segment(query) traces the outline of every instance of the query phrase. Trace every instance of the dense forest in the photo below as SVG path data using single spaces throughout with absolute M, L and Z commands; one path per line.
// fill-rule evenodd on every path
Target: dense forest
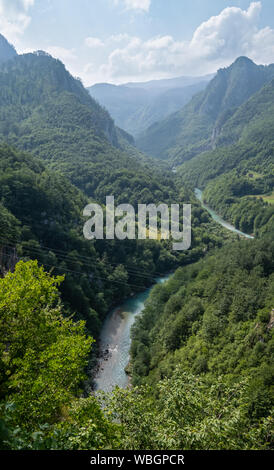
M 147 376 L 151 382 L 171 373 L 175 365 L 181 364 L 185 371 L 212 376 L 225 373 L 230 379 L 242 374 L 245 368 L 256 373 L 270 366 L 271 342 L 271 315 L 273 300 L 273 242 L 270 235 L 256 241 L 246 241 L 234 242 L 212 253 L 202 260 L 187 267 L 178 269 L 175 275 L 166 285 L 155 287 L 143 313 L 136 321 L 133 330 L 132 357 L 133 383 L 142 383 L 142 378 Z M 256 354 L 261 348 L 262 354 Z
M 72 77 L 61 62 L 41 51 L 20 55 L 0 35 L 0 390 L 0 448 L 5 450 L 156 449 L 269 449 L 273 447 L 273 366 L 274 286 L 273 123 L 273 66 L 257 66 L 247 58 L 240 58 L 229 68 L 218 72 L 206 89 L 194 97 L 183 109 L 147 131 L 140 147 L 161 158 L 170 157 L 165 164 L 144 154 L 134 146 L 133 138 L 117 126 L 107 110 L 94 100 L 79 80 Z M 82 233 L 84 222 L 83 209 L 90 201 L 104 205 L 107 195 L 114 195 L 116 204 L 187 203 L 192 205 L 192 248 L 185 252 L 173 252 L 171 240 L 85 240 Z M 102 325 L 110 309 L 126 298 L 152 285 L 156 277 L 176 271 L 167 283 L 155 286 L 132 329 L 131 358 L 128 368 L 131 384 L 126 390 L 117 388 L 110 394 L 92 392 L 92 378 Z M 194 187 L 203 189 L 204 201 L 241 230 L 255 235 L 255 240 L 243 240 L 216 224 L 195 198 Z M 175 174 L 170 170 L 179 165 Z

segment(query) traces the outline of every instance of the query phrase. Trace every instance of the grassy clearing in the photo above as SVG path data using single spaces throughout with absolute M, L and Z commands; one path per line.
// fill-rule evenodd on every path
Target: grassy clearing
M 245 198 L 247 197 L 250 198 L 261 198 L 266 202 L 270 204 L 274 204 L 274 190 L 271 194 L 265 195 L 267 194 L 257 195 L 246 195 L 242 197 Z
M 263 200 L 271 204 L 274 204 L 274 190 L 270 195 L 262 196 Z

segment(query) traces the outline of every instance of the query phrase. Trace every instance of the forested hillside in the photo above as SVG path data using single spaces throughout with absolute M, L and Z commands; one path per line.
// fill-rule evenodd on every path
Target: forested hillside
M 144 312 L 137 320 L 133 329 L 132 358 L 133 382 L 138 384 L 146 375 L 151 382 L 162 375 L 169 375 L 176 364 L 182 364 L 184 370 L 194 373 L 205 373 L 211 375 L 225 374 L 230 378 L 241 375 L 244 369 L 254 369 L 254 373 L 266 366 L 260 364 L 260 359 L 270 366 L 271 356 L 271 327 L 268 328 L 271 317 L 274 298 L 273 273 L 273 243 L 270 233 L 259 241 L 243 241 L 234 243 L 213 253 L 203 260 L 186 268 L 177 270 L 176 274 L 165 286 L 156 286 Z M 269 358 L 264 354 L 269 350 Z M 262 354 L 256 354 L 261 348 Z
M 86 189 L 84 179 L 92 179 L 92 175 L 97 171 L 96 165 L 104 169 L 109 168 L 113 169 L 130 167 L 136 169 L 140 167 L 139 163 L 134 158 L 130 158 L 119 149 L 119 133 L 108 113 L 99 106 L 89 95 L 79 80 L 73 78 L 66 70 L 63 64 L 59 61 L 42 52 L 19 56 L 11 62 L 4 63 L 0 70 L 0 82 L 1 86 L 0 97 L 0 135 L 3 140 L 44 159 L 56 169 L 60 170 L 82 189 Z
M 273 123 L 274 107 L 274 81 L 271 81 L 244 103 L 225 124 L 216 137 L 217 148 L 213 151 L 202 153 L 180 167 L 179 172 L 179 177 L 182 182 L 201 188 L 206 188 L 204 192 L 204 200 L 218 212 L 238 228 L 251 233 L 255 232 L 266 223 L 273 223 L 274 213 L 273 199 L 274 181 L 274 147 L 273 135 L 274 127 Z

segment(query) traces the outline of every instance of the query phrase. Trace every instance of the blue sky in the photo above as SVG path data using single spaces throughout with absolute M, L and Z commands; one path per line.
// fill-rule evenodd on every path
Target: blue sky
M 168 78 L 183 75 L 201 75 L 213 72 L 219 68 L 228 65 L 240 55 L 247 55 L 258 63 L 274 63 L 274 0 L 254 1 L 248 0 L 76 0 L 0 0 L 0 30 L 16 47 L 19 53 L 42 49 L 61 59 L 72 74 L 83 79 L 85 85 L 101 82 L 121 83 L 129 81 L 140 81 L 158 78 Z

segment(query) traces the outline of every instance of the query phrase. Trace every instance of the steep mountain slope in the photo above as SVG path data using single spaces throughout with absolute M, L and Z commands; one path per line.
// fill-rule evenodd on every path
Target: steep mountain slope
M 219 70 L 217 74 L 204 91 L 192 98 L 191 102 L 180 111 L 170 116 L 165 120 L 150 127 L 137 141 L 137 147 L 158 158 L 169 159 L 175 164 L 181 163 L 204 151 L 214 148 L 217 144 L 217 138 L 226 121 L 232 117 L 238 108 L 242 104 L 274 77 L 274 65 L 264 66 L 258 66 L 246 57 L 240 57 L 228 68 Z
M 182 165 L 178 170 L 178 176 L 180 180 L 194 187 L 205 188 L 204 199 L 220 214 L 243 231 L 256 232 L 264 225 L 269 224 L 274 228 L 274 207 L 273 203 L 274 175 L 274 79 L 241 105 L 231 118 L 227 120 L 216 136 L 216 149 L 210 152 L 202 153 Z
M 0 69 L 1 91 L 0 99 L 2 108 L 4 108 L 0 121 L 7 121 L 6 128 L 9 123 L 9 119 L 14 118 L 20 126 L 35 113 L 45 111 L 38 106 L 43 105 L 49 115 L 47 120 L 50 125 L 53 121 L 61 127 L 67 127 L 71 125 L 77 125 L 98 133 L 112 144 L 117 144 L 114 124 L 108 113 L 99 106 L 88 94 L 79 80 L 74 79 L 66 70 L 63 64 L 42 51 L 18 56 L 11 62 L 3 64 Z M 52 116 L 53 99 L 64 97 L 64 111 L 61 122 L 58 122 L 58 103 L 56 103 L 57 112 Z M 66 109 L 69 105 L 69 99 L 73 100 L 71 104 L 76 111 L 69 116 L 70 109 Z M 42 116 L 41 125 L 46 117 Z M 85 110 L 81 105 L 88 107 Z
M 197 449 L 202 448 L 199 439 L 201 435 L 207 436 L 211 434 L 213 419 L 218 418 L 212 432 L 213 437 L 218 434 L 217 429 L 228 429 L 218 421 L 227 411 L 239 390 L 246 394 L 244 401 L 239 396 L 235 401 L 245 413 L 243 429 L 250 431 L 255 423 L 258 431 L 264 419 L 272 423 L 274 397 L 273 380 L 273 323 L 274 277 L 273 238 L 270 234 L 262 240 L 243 240 L 224 247 L 199 262 L 183 269 L 178 269 L 173 277 L 165 284 L 154 288 L 143 311 L 138 317 L 132 329 L 131 361 L 132 385 L 139 385 L 137 397 L 142 389 L 141 385 L 150 385 L 147 395 L 147 407 L 142 414 L 142 419 L 149 419 L 153 408 L 153 395 L 157 405 L 160 398 L 165 411 L 164 419 L 170 423 L 170 437 L 174 431 L 173 443 L 181 435 L 181 446 L 186 435 L 190 435 L 191 445 L 197 440 Z M 214 384 L 218 403 L 227 384 L 235 386 L 234 392 L 227 394 L 219 412 L 215 415 L 217 405 L 210 412 L 203 401 L 207 388 Z M 189 408 L 189 415 L 193 416 L 194 428 L 189 434 L 182 430 L 187 407 L 196 391 L 197 384 L 202 377 L 204 381 L 203 391 L 199 400 Z M 178 379 L 192 374 L 192 385 L 183 384 L 183 389 L 189 391 L 188 399 L 180 399 L 179 379 L 174 387 L 172 380 L 165 382 L 164 395 L 161 379 L 173 377 L 174 371 Z M 229 422 L 236 423 L 237 436 L 241 436 L 238 448 L 245 448 L 239 417 L 241 413 L 238 409 L 237 416 Z M 195 433 L 199 425 L 197 421 L 198 409 L 202 412 L 208 427 L 207 433 L 205 425 L 195 438 Z M 122 399 L 121 411 L 126 409 L 130 402 Z M 151 421 L 150 429 L 160 412 L 158 408 Z M 257 436 L 251 447 L 255 449 L 259 441 Z M 145 399 L 141 395 L 138 410 Z M 135 403 L 134 395 L 130 394 L 131 403 Z M 154 395 L 155 385 L 160 383 L 159 388 Z M 170 390 L 174 391 L 172 400 L 169 395 Z M 181 420 L 176 429 L 176 420 Z M 266 440 L 271 441 L 269 432 Z M 130 424 L 134 428 L 134 418 Z M 229 445 L 223 442 L 224 449 Z M 170 420 L 171 407 L 173 412 Z M 211 445 L 205 448 L 215 448 Z M 169 398 L 168 405 L 164 405 Z
M 261 142 L 264 140 L 271 141 L 272 139 L 274 108 L 274 80 L 271 80 L 271 82 L 267 84 L 242 105 L 236 111 L 224 124 L 216 133 L 216 146 L 218 147 L 238 142 Z
M 112 119 L 104 109 L 92 99 L 79 80 L 74 79 L 66 70 L 62 63 L 43 52 L 39 51 L 37 53 L 18 56 L 13 60 L 2 64 L 0 68 L 0 139 L 13 145 L 20 149 L 29 151 L 45 160 L 54 168 L 60 170 L 69 177 L 72 182 L 92 196 L 94 192 L 96 178 L 100 179 L 107 170 L 111 174 L 113 170 L 129 168 L 135 172 L 144 171 L 143 165 L 146 161 L 145 157 L 132 147 L 133 141 L 131 137 L 124 132 L 116 128 Z
M 178 169 L 180 176 L 194 186 L 205 187 L 210 180 L 235 168 L 248 167 L 254 171 L 269 172 L 273 171 L 274 119 L 274 80 L 272 80 L 236 110 L 232 117 L 228 119 L 221 129 L 216 137 L 216 148 L 212 151 L 202 153 L 196 156 L 191 160 L 185 163 Z
M 14 47 L 8 42 L 4 36 L 0 34 L 0 65 L 5 62 L 17 56 L 17 53 Z
M 89 88 L 90 94 L 103 106 L 108 110 L 118 126 L 124 129 L 135 137 L 155 122 L 163 119 L 170 114 L 178 110 L 191 100 L 192 96 L 205 88 L 211 76 L 193 78 L 189 77 L 182 77 L 177 79 L 163 80 L 156 80 L 151 82 L 139 83 L 131 83 L 124 85 L 117 86 L 108 84 L 97 84 Z

